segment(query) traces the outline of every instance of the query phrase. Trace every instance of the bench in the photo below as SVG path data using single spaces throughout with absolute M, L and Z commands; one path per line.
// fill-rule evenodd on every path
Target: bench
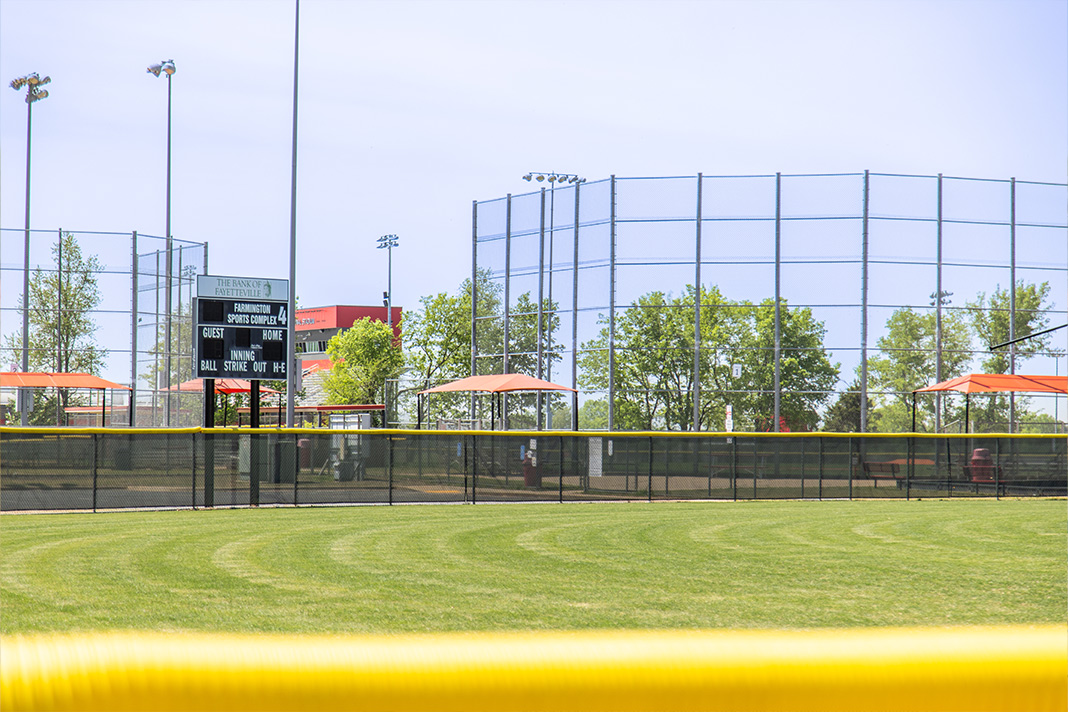
M 898 463 L 888 462 L 863 462 L 862 466 L 865 475 L 874 481 L 877 488 L 879 480 L 894 480 L 897 484 L 898 488 L 901 488 L 903 475 L 900 472 L 900 467 Z

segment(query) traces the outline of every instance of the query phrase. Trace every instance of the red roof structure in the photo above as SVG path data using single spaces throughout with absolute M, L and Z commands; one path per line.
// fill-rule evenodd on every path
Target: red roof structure
M 215 379 L 215 391 L 222 394 L 243 393 L 251 393 L 251 381 L 243 379 L 227 378 L 223 379 Z M 203 379 L 192 379 L 166 389 L 171 391 L 194 392 L 203 392 L 204 386 Z M 261 384 L 260 389 L 261 394 L 277 394 L 281 392 Z
M 918 389 L 914 392 L 955 391 L 965 393 L 988 392 L 1027 392 L 1068 393 L 1068 376 L 1045 376 L 1010 374 L 968 374 L 934 385 Z
M 0 387 L 58 388 L 63 389 L 117 389 L 132 390 L 127 386 L 106 380 L 90 374 L 80 373 L 17 372 L 0 372 Z
M 496 374 L 473 376 L 469 377 L 421 391 L 420 394 L 459 391 L 497 393 L 523 391 L 564 391 L 575 392 L 572 388 L 542 380 L 523 374 Z
M 973 393 L 1010 392 L 1068 393 L 1068 376 L 1045 376 L 1010 374 L 969 374 L 913 391 L 912 430 L 916 431 L 916 394 L 923 392 L 938 392 L 953 391 L 965 393 L 965 409 L 964 424 L 965 432 L 969 432 L 969 395 Z

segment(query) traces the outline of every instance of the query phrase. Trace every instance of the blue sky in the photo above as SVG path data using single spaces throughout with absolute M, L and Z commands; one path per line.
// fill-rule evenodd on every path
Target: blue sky
M 529 170 L 577 173 L 586 177 L 879 171 L 1066 182 L 1068 171 L 1068 3 L 1056 0 L 651 2 L 455 2 L 303 0 L 301 10 L 297 293 L 302 305 L 378 304 L 386 283 L 386 255 L 374 248 L 379 235 L 396 232 L 402 244 L 394 253 L 394 304 L 411 308 L 428 292 L 453 291 L 470 272 L 471 202 L 532 189 L 520 177 Z M 288 276 L 294 3 L 290 0 L 197 1 L 3 0 L 0 4 L 0 76 L 4 82 L 33 71 L 52 76 L 51 97 L 35 105 L 33 127 L 33 228 L 164 233 L 166 85 L 144 71 L 151 62 L 174 58 L 173 235 L 209 243 L 213 273 L 283 278 Z M 22 94 L 4 86 L 0 94 L 0 223 L 20 229 L 23 219 L 26 112 Z M 0 258 L 4 266 L 21 263 L 21 242 L 6 232 Z M 3 334 L 16 326 L 5 311 Z

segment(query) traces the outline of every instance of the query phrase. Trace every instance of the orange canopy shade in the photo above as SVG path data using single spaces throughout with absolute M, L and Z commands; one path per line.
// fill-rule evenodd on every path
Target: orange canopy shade
M 223 379 L 215 379 L 215 391 L 222 394 L 243 393 L 251 393 L 251 381 L 243 379 L 227 378 Z M 203 392 L 204 386 L 203 379 L 193 379 L 167 389 L 182 391 Z M 277 394 L 281 392 L 261 384 L 259 392 L 269 394 Z
M 1000 374 L 969 374 L 930 386 L 918 389 L 914 392 L 955 391 L 965 393 L 990 392 L 1027 392 L 1068 393 L 1068 376 L 1047 376 Z
M 1 372 L 0 377 L 0 386 L 7 387 L 53 388 L 76 389 L 115 389 L 132 390 L 127 386 L 106 380 L 90 374 L 80 373 L 13 372 L 12 372 Z
M 431 388 L 420 392 L 420 394 L 458 391 L 495 393 L 521 391 L 575 391 L 575 389 L 535 378 L 524 374 L 497 374 L 473 376 Z

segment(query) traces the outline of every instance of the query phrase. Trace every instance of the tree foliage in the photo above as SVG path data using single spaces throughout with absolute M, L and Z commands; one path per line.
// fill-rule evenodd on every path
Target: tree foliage
M 780 417 L 789 430 L 815 430 L 820 418 L 819 411 L 833 392 L 839 377 L 840 365 L 830 361 L 823 343 L 826 331 L 823 323 L 815 319 L 810 308 L 789 308 L 785 299 L 780 305 L 780 355 L 779 359 Z M 746 393 L 736 395 L 735 420 L 741 422 L 741 427 L 769 431 L 774 429 L 775 336 L 774 300 L 767 299 L 750 311 L 752 327 L 742 340 L 742 376 L 740 384 Z
M 100 374 L 108 352 L 97 345 L 94 336 L 97 329 L 91 313 L 101 302 L 97 276 L 103 269 L 96 255 L 84 255 L 73 233 L 62 233 L 60 239 L 51 249 L 57 268 L 46 272 L 39 268 L 32 273 L 29 282 L 29 371 L 34 372 L 55 372 Z M 34 425 L 56 424 L 58 414 L 65 408 L 87 402 L 86 393 L 61 389 L 58 395 L 46 391 L 37 397 L 29 422 Z M 6 338 L 6 347 L 14 360 L 20 360 L 23 342 L 21 328 Z M 18 311 L 21 318 L 24 304 L 21 294 L 18 300 Z M 62 263 L 60 267 L 60 250 L 62 250 Z
M 992 345 L 1001 344 L 1013 338 L 1028 336 L 1049 327 L 1048 313 L 1054 306 L 1047 303 L 1050 287 L 1048 282 L 1028 284 L 1021 280 L 1017 282 L 1015 297 L 1016 312 L 1013 325 L 1010 320 L 1012 303 L 1009 290 L 998 286 L 991 295 L 979 291 L 975 300 L 967 303 L 972 326 L 984 351 Z M 985 373 L 1010 373 L 1014 351 L 1016 366 L 1040 353 L 1063 355 L 1063 351 L 1051 348 L 1052 334 L 1044 334 L 1017 343 L 1011 347 L 1004 347 L 991 353 L 980 362 L 980 369 Z M 970 419 L 982 429 L 986 423 L 990 428 L 1010 421 L 1010 395 L 1006 393 L 993 393 L 981 399 L 976 399 Z M 1040 414 L 1026 412 L 1030 400 L 1024 396 L 1016 396 L 1017 420 L 1039 420 Z
M 873 405 L 869 425 L 875 432 L 907 431 L 912 429 L 912 391 L 938 381 L 936 315 L 933 309 L 920 311 L 903 307 L 893 313 L 887 323 L 887 333 L 876 342 L 881 354 L 869 359 L 869 402 Z M 982 292 L 963 309 L 948 307 L 948 299 L 942 311 L 942 381 L 965 374 L 972 368 L 976 352 L 987 354 L 978 363 L 979 370 L 986 373 L 1006 373 L 1010 366 L 1008 349 L 989 353 L 989 345 L 1009 340 L 1010 295 L 1008 289 L 997 288 L 990 296 Z M 1016 336 L 1025 336 L 1049 327 L 1048 313 L 1053 307 L 1047 301 L 1050 290 L 1048 282 L 1029 284 L 1021 281 L 1016 284 Z M 941 420 L 943 427 L 963 419 L 963 402 L 960 398 L 922 394 L 916 400 L 916 430 L 935 430 L 937 402 L 941 402 Z M 970 420 L 983 430 L 983 423 L 1004 425 L 1009 419 L 1008 394 L 991 394 L 971 400 Z M 1060 353 L 1050 347 L 1050 334 L 1019 343 L 1017 350 L 1017 364 L 1041 352 Z M 1021 417 L 1033 417 L 1024 410 L 1027 400 L 1017 396 Z
M 679 298 L 655 290 L 642 296 L 617 316 L 615 342 L 615 427 L 622 429 L 666 429 L 686 430 L 693 429 L 695 304 L 696 289 L 690 284 Z M 757 307 L 748 302 L 727 300 L 715 286 L 701 288 L 699 374 L 700 380 L 699 427 L 722 428 L 727 404 L 732 404 L 737 428 L 753 428 L 772 424 L 774 411 L 774 309 L 769 299 Z M 790 428 L 801 429 L 816 427 L 819 409 L 838 378 L 838 365 L 830 363 L 823 348 L 824 325 L 813 318 L 810 308 L 790 309 L 784 301 L 781 310 L 781 337 L 780 380 L 783 391 L 779 411 Z M 583 345 L 581 386 L 595 390 L 609 389 L 609 325 L 602 316 L 600 335 Z M 741 378 L 733 377 L 734 365 L 741 366 Z
M 405 364 L 409 381 L 414 385 L 399 390 L 398 397 L 410 396 L 411 392 L 471 375 L 471 279 L 466 279 L 454 295 L 443 292 L 421 298 L 421 309 L 406 312 L 403 327 Z M 503 373 L 504 333 L 502 287 L 485 269 L 476 274 L 478 317 L 477 325 L 478 373 Z M 508 338 L 508 372 L 538 376 L 538 304 L 527 291 L 516 298 L 509 313 Z M 553 311 L 554 304 L 545 299 L 541 314 L 542 376 L 548 374 L 550 366 L 560 360 L 561 345 L 556 342 L 560 320 Z M 462 417 L 467 414 L 470 402 L 468 394 L 438 394 L 433 396 L 433 413 L 450 417 Z M 426 416 L 425 412 L 416 416 L 419 420 Z M 429 403 L 424 399 L 424 409 Z
M 972 325 L 982 345 L 987 347 L 1010 340 L 1011 297 L 1009 290 L 998 287 L 989 297 L 983 292 L 979 292 L 975 300 L 967 303 Z M 1049 327 L 1049 319 L 1047 315 L 1054 305 L 1046 303 L 1050 290 L 1049 282 L 1027 284 L 1021 280 L 1016 284 L 1014 332 L 1016 338 L 1025 337 Z M 1053 334 L 1045 334 L 1016 343 L 1013 349 L 1006 347 L 993 352 L 980 363 L 983 373 L 1007 373 L 1010 369 L 1010 355 L 1014 349 L 1017 365 L 1041 352 L 1049 352 Z
M 848 387 L 828 409 L 824 417 L 822 429 L 831 432 L 861 432 L 861 385 L 859 379 L 855 379 Z
M 912 391 L 936 382 L 937 362 L 936 313 L 906 307 L 894 311 L 887 323 L 887 333 L 875 342 L 880 353 L 868 359 L 869 379 L 869 402 L 872 406 L 869 428 L 878 432 L 906 432 L 912 430 Z M 971 337 L 968 322 L 960 310 L 943 309 L 942 322 L 942 379 L 947 380 L 964 374 L 971 361 Z M 936 397 L 917 399 L 917 429 L 925 430 L 934 428 Z M 959 417 L 954 400 L 941 397 L 943 424 Z
M 352 327 L 338 333 L 328 341 L 327 354 L 334 365 L 323 379 L 323 385 L 331 404 L 367 404 L 381 402 L 384 398 L 385 380 L 398 377 L 403 365 L 403 357 L 400 345 L 389 325 L 366 317 L 355 322 Z

